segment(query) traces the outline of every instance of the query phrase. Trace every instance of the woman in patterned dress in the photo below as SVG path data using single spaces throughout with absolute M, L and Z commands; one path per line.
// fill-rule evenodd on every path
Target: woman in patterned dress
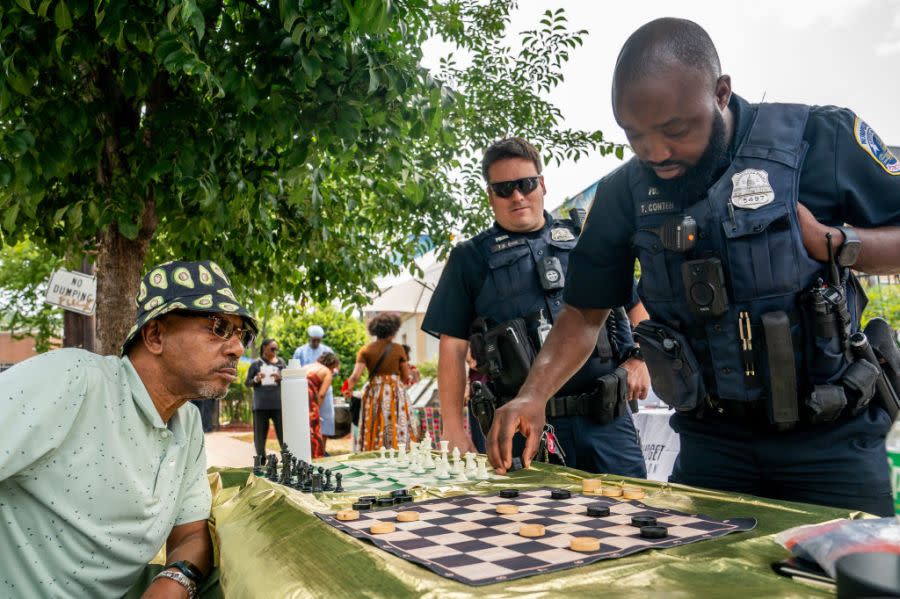
M 384 313 L 376 316 L 368 324 L 369 333 L 376 337 L 376 341 L 369 343 L 359 351 L 354 370 L 349 379 L 345 396 L 350 396 L 365 368 L 369 374 L 369 382 L 364 386 L 359 421 L 359 432 L 355 451 L 373 451 L 382 447 L 391 448 L 408 447 L 409 443 L 416 440 L 407 393 L 404 385 L 409 379 L 409 360 L 403 346 L 392 341 L 400 326 L 400 318 L 394 313 Z
M 320 406 L 326 395 L 331 384 L 334 370 L 339 367 L 339 361 L 336 355 L 330 352 L 324 352 L 316 361 L 307 367 L 306 377 L 308 385 L 309 400 L 311 453 L 313 458 L 325 457 L 325 443 L 321 431 Z

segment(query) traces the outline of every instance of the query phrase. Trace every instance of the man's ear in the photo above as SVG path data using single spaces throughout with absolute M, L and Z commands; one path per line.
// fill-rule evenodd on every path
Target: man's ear
M 157 356 L 161 354 L 163 350 L 163 338 L 167 332 L 165 324 L 158 319 L 154 319 L 146 323 L 142 328 L 140 333 L 142 342 L 147 350 L 152 354 Z

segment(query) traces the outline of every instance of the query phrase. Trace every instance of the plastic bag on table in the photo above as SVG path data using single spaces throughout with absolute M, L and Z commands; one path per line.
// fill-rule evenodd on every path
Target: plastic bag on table
M 838 559 L 847 554 L 863 552 L 887 552 L 900 554 L 900 524 L 894 517 L 886 518 L 855 520 L 836 520 L 814 525 L 809 525 L 792 528 L 777 534 L 775 540 L 799 558 L 815 562 L 833 578 L 836 574 L 835 565 Z

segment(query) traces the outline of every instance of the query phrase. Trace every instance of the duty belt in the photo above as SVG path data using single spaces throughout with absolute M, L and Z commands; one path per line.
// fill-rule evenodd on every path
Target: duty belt
M 548 418 L 555 418 L 571 416 L 578 416 L 585 417 L 598 424 L 606 424 L 625 413 L 625 397 L 627 389 L 627 374 L 625 370 L 617 367 L 616 371 L 598 379 L 598 387 L 591 392 L 573 395 L 552 397 L 547 403 L 546 414 Z

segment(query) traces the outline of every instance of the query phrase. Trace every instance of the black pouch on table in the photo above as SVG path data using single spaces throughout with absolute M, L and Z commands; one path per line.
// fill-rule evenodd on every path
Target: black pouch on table
M 699 363 L 684 335 L 665 325 L 652 320 L 645 320 L 638 325 L 634 333 L 635 337 L 640 343 L 642 352 L 649 371 L 654 392 L 669 406 L 680 411 L 691 411 L 695 409 L 706 394 Z
M 493 327 L 483 332 L 484 344 L 484 353 L 486 364 L 486 372 L 490 377 L 492 385 L 500 397 L 511 397 L 516 394 L 526 378 L 536 355 L 533 345 L 529 337 L 525 321 L 520 317 Z

